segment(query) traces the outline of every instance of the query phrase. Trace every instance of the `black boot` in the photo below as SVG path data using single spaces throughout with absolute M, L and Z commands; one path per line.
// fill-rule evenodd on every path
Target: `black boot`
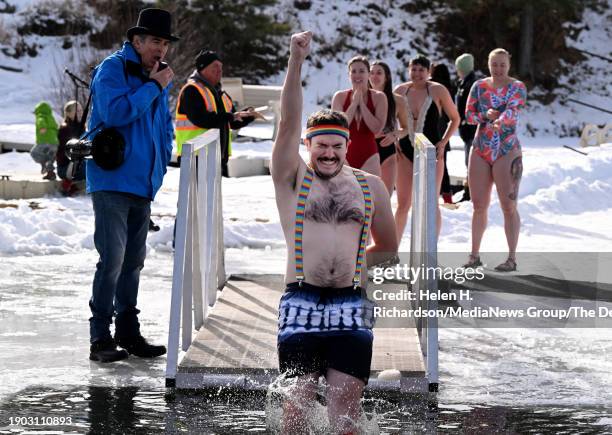
M 128 353 L 124 350 L 118 350 L 115 341 L 111 338 L 95 341 L 90 346 L 90 354 L 89 359 L 93 361 L 98 361 L 103 363 L 114 362 L 128 358 Z
M 166 347 L 162 345 L 151 345 L 140 335 L 133 337 L 125 337 L 121 338 L 115 337 L 116 342 L 118 346 L 123 348 L 130 354 L 143 358 L 154 358 L 166 354 Z
M 161 228 L 157 225 L 150 219 L 149 226 L 149 231 L 152 232 L 158 232 L 160 229 Z
M 471 201 L 471 195 L 470 197 L 469 187 L 465 186 L 467 187 L 464 188 L 463 195 L 458 202 Z

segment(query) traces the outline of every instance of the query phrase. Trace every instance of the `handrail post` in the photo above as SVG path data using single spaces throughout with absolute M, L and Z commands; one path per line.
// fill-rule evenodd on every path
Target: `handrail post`
M 183 146 L 183 164 L 180 170 L 180 186 L 187 186 L 179 191 L 179 206 L 177 211 L 176 222 L 175 254 L 173 268 L 173 282 L 172 287 L 167 354 L 166 383 L 167 386 L 174 386 L 178 362 L 178 351 L 179 343 L 181 303 L 185 263 L 185 250 L 187 239 L 187 228 L 189 216 L 188 207 L 184 207 L 189 203 L 190 190 L 191 166 L 192 151 L 193 147 L 191 143 L 185 143 Z
M 179 342 L 182 335 L 182 350 L 187 351 L 192 342 L 193 328 L 198 329 L 203 325 L 207 315 L 207 307 L 215 303 L 217 295 L 217 288 L 222 288 L 225 282 L 225 275 L 223 259 L 223 226 L 221 200 L 220 153 L 219 130 L 210 130 L 206 133 L 183 145 L 176 227 L 175 247 L 168 341 L 168 351 L 166 373 L 166 386 L 175 387 L 179 360 Z
M 206 159 L 203 159 L 196 155 L 196 179 L 198 180 L 196 184 L 196 194 L 197 198 L 196 207 L 197 217 L 195 218 L 194 233 L 193 239 L 195 244 L 194 251 L 194 263 L 197 266 L 194 274 L 193 295 L 193 328 L 197 330 L 203 325 L 206 314 L 206 305 L 202 302 L 205 296 L 203 293 L 204 286 L 202 285 L 203 279 L 202 275 L 203 263 L 206 257 L 199 254 L 205 243 L 205 233 L 202 229 L 201 218 L 206 215 L 205 189 L 201 189 L 200 180 L 205 176 L 206 170 Z
M 195 197 L 197 196 L 196 186 L 192 177 L 190 180 L 190 193 L 187 206 L 187 212 L 189 217 L 186 229 L 186 241 L 184 263 L 185 261 L 182 294 L 182 320 L 181 324 L 182 332 L 182 350 L 186 351 L 189 347 L 191 343 L 192 327 L 192 297 L 194 286 L 194 267 L 193 248 L 194 244 L 193 240 L 194 226 L 197 225 L 194 210 Z M 193 172 L 193 160 L 190 160 L 191 168 L 190 172 Z
M 425 150 L 427 154 L 426 163 L 427 167 L 426 214 L 426 235 L 424 239 L 425 244 L 424 255 L 426 255 L 426 263 L 428 268 L 435 268 L 438 266 L 437 259 L 437 222 L 438 200 L 438 191 L 436 181 L 436 168 L 437 164 L 435 147 L 430 145 Z M 437 315 L 427 319 L 427 336 L 426 340 L 427 354 L 427 374 L 430 391 L 437 391 L 438 387 L 438 320 Z M 438 282 L 436 273 L 432 274 L 427 274 L 427 291 L 438 291 Z M 438 299 L 427 299 L 428 310 L 437 310 L 438 306 Z
M 208 306 L 212 306 L 216 299 L 216 281 L 215 264 L 216 240 L 216 229 L 215 225 L 216 209 L 218 207 L 216 195 L 217 183 L 217 161 L 218 147 L 215 141 L 215 146 L 207 149 L 207 155 L 208 167 L 211 172 L 209 177 L 214 181 L 207 183 L 206 190 L 207 213 L 206 218 L 206 243 L 205 250 L 206 254 L 205 273 L 205 296 L 204 301 Z
M 437 220 L 438 194 L 436 182 L 436 149 L 422 133 L 416 133 L 414 142 L 415 147 L 413 171 L 412 214 L 410 268 L 425 267 L 425 280 L 418 276 L 411 290 L 418 292 L 425 291 L 437 291 L 437 278 L 435 270 L 437 266 Z M 438 385 L 438 321 L 437 316 L 420 318 L 415 320 L 422 354 L 424 358 L 426 373 L 430 391 L 437 391 Z M 438 305 L 436 300 L 427 299 L 423 301 L 419 295 L 416 303 L 421 307 L 428 310 L 437 310 Z
M 421 218 L 421 201 L 419 200 L 422 189 L 422 181 L 420 175 L 420 166 L 421 156 L 415 147 L 413 169 L 413 180 L 412 203 L 410 254 L 410 267 L 419 267 L 422 263 L 422 256 L 421 237 L 420 230 L 422 225 Z M 421 336 L 423 327 L 423 318 L 415 318 L 415 324 L 421 345 L 423 341 Z M 412 289 L 414 291 L 419 289 L 420 285 L 420 278 L 417 277 Z M 417 296 L 415 305 L 421 306 L 420 300 Z
M 225 262 L 224 238 L 223 225 L 222 188 L 221 175 L 215 177 L 216 183 L 216 189 L 215 202 L 216 206 L 215 211 L 216 224 L 215 222 L 216 248 L 216 256 L 213 252 L 213 257 L 215 261 L 216 290 L 222 289 L 226 283 Z M 221 159 L 220 146 L 216 148 L 215 168 L 216 171 L 220 171 L 221 165 Z

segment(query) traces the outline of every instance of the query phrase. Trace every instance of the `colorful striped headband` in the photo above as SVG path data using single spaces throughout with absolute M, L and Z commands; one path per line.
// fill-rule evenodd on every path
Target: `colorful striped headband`
M 306 139 L 310 139 L 315 136 L 327 134 L 333 134 L 343 136 L 348 142 L 349 138 L 349 130 L 346 128 L 339 125 L 322 124 L 311 127 L 306 130 Z

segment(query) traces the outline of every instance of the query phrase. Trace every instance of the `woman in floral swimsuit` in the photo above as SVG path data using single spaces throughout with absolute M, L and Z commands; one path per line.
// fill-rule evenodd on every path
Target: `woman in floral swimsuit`
M 474 208 L 472 223 L 472 250 L 466 267 L 476 267 L 482 265 L 479 254 L 481 241 L 487 224 L 487 217 L 493 183 L 495 184 L 504 218 L 504 227 L 509 248 L 508 260 L 494 268 L 499 271 L 507 272 L 516 270 L 516 250 L 520 226 L 520 218 L 517 208 L 518 190 L 522 173 L 522 154 L 516 131 L 519 115 L 526 102 L 526 88 L 523 83 L 509 76 L 510 56 L 506 50 L 499 48 L 489 53 L 488 64 L 491 76 L 475 82 L 471 89 L 466 108 L 466 119 L 468 123 L 478 125 L 469 164 L 468 174 L 469 186 Z

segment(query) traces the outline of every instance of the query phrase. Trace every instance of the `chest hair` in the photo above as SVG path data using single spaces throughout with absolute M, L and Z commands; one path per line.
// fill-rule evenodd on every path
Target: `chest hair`
M 333 180 L 322 180 L 318 185 L 316 191 L 314 188 L 308 199 L 305 212 L 305 219 L 320 223 L 345 224 L 353 222 L 363 224 L 364 220 L 363 201 L 363 194 L 358 184 L 354 183 L 349 179 Z

